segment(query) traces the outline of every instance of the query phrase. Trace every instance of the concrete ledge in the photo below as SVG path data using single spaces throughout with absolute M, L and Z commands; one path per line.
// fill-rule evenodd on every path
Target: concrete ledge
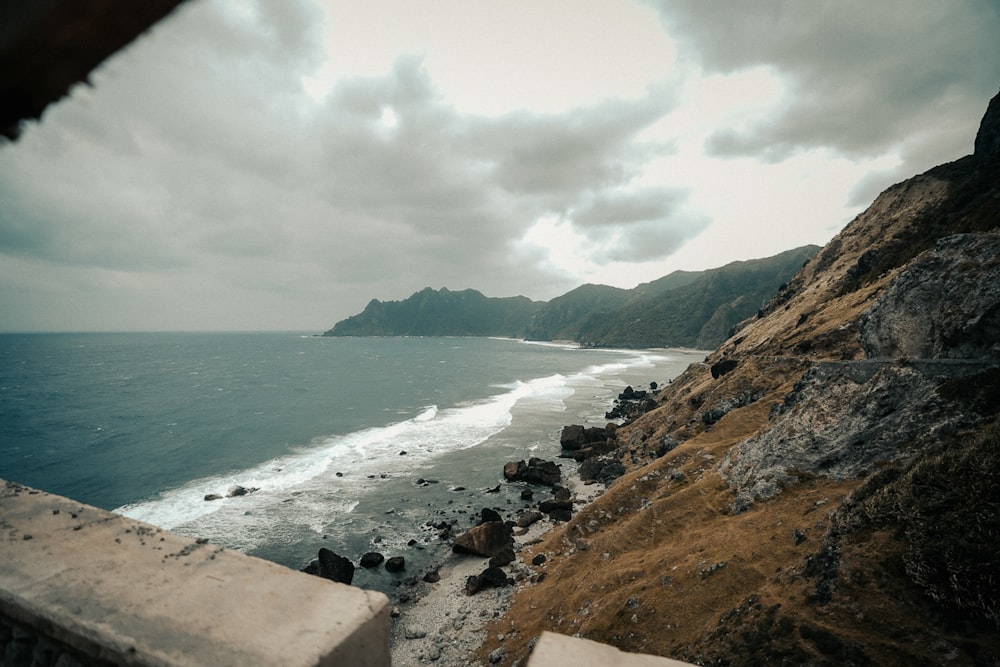
M 623 652 L 614 647 L 589 640 L 567 636 L 549 632 L 544 632 L 534 648 L 526 667 L 562 667 L 569 664 L 575 667 L 605 667 L 609 666 L 620 667 L 693 667 L 690 663 L 675 660 L 668 658 Z
M 339 584 L 160 529 L 64 498 L 0 480 L 0 616 L 21 633 L 35 633 L 43 640 L 68 648 L 80 662 L 104 662 L 117 665 L 355 665 L 365 667 L 390 666 L 388 600 L 384 595 Z

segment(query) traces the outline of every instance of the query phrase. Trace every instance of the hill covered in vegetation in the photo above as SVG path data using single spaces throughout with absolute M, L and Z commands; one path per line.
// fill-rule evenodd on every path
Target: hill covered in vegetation
M 602 285 L 584 285 L 546 303 L 531 301 L 525 297 L 490 298 L 475 290 L 424 289 L 401 301 L 371 301 L 363 312 L 341 321 L 323 335 L 330 336 L 503 336 L 542 341 L 571 340 L 589 347 L 690 347 L 708 350 L 726 338 L 732 326 L 758 311 L 819 248 L 815 246 L 805 246 L 768 258 L 737 262 L 718 268 L 699 272 L 678 271 L 628 290 Z

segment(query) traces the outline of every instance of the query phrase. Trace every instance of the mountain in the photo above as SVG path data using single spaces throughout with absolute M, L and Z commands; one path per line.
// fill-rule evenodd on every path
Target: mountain
M 805 246 L 768 258 L 732 263 L 720 268 L 697 272 L 678 271 L 630 290 L 601 285 L 586 284 L 546 303 L 529 301 L 526 297 L 489 298 L 474 290 L 455 291 L 425 289 L 400 302 L 371 301 L 363 312 L 337 323 L 325 336 L 496 336 L 523 337 L 533 340 L 572 340 L 588 346 L 611 347 L 692 347 L 708 349 L 723 341 L 736 323 L 757 312 L 819 247 Z
M 535 584 L 518 589 L 505 616 L 485 629 L 486 642 L 475 656 L 483 660 L 503 643 L 508 661 L 524 660 L 531 641 L 546 629 L 608 643 L 627 651 L 656 654 L 706 665 L 1000 665 L 1000 418 L 1000 94 L 991 101 L 976 138 L 974 153 L 888 188 L 789 280 L 759 312 L 740 323 L 703 363 L 694 364 L 660 391 L 651 410 L 616 429 L 611 452 L 584 461 L 590 469 L 615 465 L 626 470 L 601 496 L 520 555 L 522 562 L 546 554 Z
M 674 346 L 712 349 L 725 339 L 734 325 L 759 311 L 803 264 L 819 250 L 819 246 L 803 246 L 769 258 L 735 262 L 716 269 L 699 272 L 675 272 L 654 282 L 642 284 L 632 290 L 612 292 L 581 288 L 549 302 L 528 325 L 525 335 L 532 340 L 571 339 L 594 347 L 663 347 Z M 587 296 L 591 298 L 591 308 L 585 308 Z
M 362 312 L 339 322 L 323 335 L 328 336 L 492 336 L 517 337 L 522 335 L 524 324 L 544 304 L 532 301 L 523 296 L 500 298 L 487 297 L 475 290 L 452 291 L 445 288 L 436 291 L 428 287 L 400 302 L 382 302 L 374 298 Z

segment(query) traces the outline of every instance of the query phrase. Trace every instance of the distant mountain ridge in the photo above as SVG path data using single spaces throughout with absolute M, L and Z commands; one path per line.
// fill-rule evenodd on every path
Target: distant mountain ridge
M 817 250 L 819 246 L 803 246 L 768 258 L 734 262 L 719 268 L 696 272 L 678 271 L 630 290 L 588 283 L 548 302 L 536 302 L 523 297 L 487 297 L 475 290 L 423 289 L 404 300 L 384 302 L 373 299 L 362 312 L 337 323 L 324 336 L 492 336 L 521 337 L 533 340 L 572 340 L 591 347 L 682 347 L 713 348 L 726 338 L 734 325 L 758 312 Z
M 711 349 L 726 339 L 735 325 L 758 312 L 819 248 L 811 245 L 790 250 L 768 258 L 734 262 L 718 268 L 697 272 L 677 272 L 630 290 L 610 291 L 602 286 L 585 286 L 550 301 L 529 324 L 525 337 L 538 340 L 570 339 L 592 347 L 658 347 L 675 346 Z
M 518 337 L 522 335 L 525 323 L 536 312 L 544 306 L 544 302 L 536 302 L 522 296 L 501 298 L 487 297 L 477 290 L 470 289 L 455 291 L 444 288 L 437 290 L 427 287 L 404 300 L 383 302 L 373 298 L 362 312 L 337 323 L 333 328 L 325 332 L 323 336 L 491 336 Z

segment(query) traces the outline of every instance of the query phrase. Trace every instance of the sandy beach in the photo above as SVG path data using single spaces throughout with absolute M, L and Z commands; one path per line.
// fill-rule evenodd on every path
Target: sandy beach
M 465 591 L 466 579 L 482 572 L 488 565 L 487 558 L 451 553 L 438 569 L 440 580 L 435 583 L 420 582 L 410 593 L 411 600 L 395 606 L 390 631 L 393 666 L 398 667 L 432 664 L 442 667 L 464 667 L 481 663 L 470 662 L 469 654 L 483 643 L 486 622 L 507 612 L 510 598 L 516 587 L 531 586 L 531 577 L 538 574 L 539 568 L 521 559 L 524 547 L 536 543 L 557 524 L 547 517 L 530 526 L 526 532 L 515 530 L 515 561 L 502 569 L 515 580 L 515 586 L 485 589 L 474 595 L 467 595 Z M 570 490 L 576 512 L 603 492 L 605 485 L 597 483 L 586 485 L 581 481 L 573 465 L 564 465 L 562 485 Z M 533 488 L 537 500 L 549 497 L 549 488 L 538 486 Z M 504 518 L 516 520 L 516 516 Z

